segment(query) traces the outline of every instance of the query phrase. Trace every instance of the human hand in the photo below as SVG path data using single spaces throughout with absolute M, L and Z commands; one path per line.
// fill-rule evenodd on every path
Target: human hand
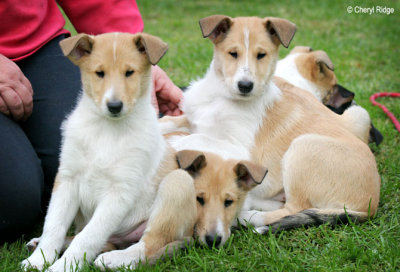
M 24 75 L 18 66 L 12 61 L 6 57 L 0 54 L 0 112 L 1 112 L 7 115 L 11 115 L 16 121 L 25 120 L 29 117 L 32 112 L 33 106 L 33 92 L 32 87 L 28 79 Z
M 179 108 L 178 104 L 179 104 L 183 96 L 182 91 L 176 86 L 174 84 L 167 75 L 161 68 L 157 66 L 152 66 L 152 76 L 153 80 L 154 92 L 152 92 L 152 103 L 155 108 L 162 113 L 166 115 L 170 115 L 177 116 L 182 114 L 182 112 Z

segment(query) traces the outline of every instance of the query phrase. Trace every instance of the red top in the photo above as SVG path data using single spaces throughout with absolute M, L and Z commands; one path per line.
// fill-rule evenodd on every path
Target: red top
M 65 20 L 57 5 L 56 0 L 0 0 L 0 53 L 15 61 L 20 60 L 29 56 L 38 50 L 49 41 L 59 35 L 69 32 L 63 28 L 65 24 Z M 83 32 L 89 34 L 97 34 L 116 31 L 134 33 L 143 31 L 143 22 L 135 0 L 57 0 L 58 4 L 62 7 L 68 17 L 78 32 Z

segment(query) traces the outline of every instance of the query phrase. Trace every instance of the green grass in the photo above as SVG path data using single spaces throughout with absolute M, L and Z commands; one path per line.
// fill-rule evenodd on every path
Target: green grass
M 234 233 L 224 248 L 218 250 L 199 247 L 191 247 L 185 252 L 179 252 L 171 259 L 160 261 L 155 266 L 140 265 L 139 271 L 288 271 L 400 271 L 400 228 L 399 224 L 400 198 L 400 135 L 386 116 L 380 109 L 371 105 L 368 99 L 370 95 L 376 92 L 400 92 L 399 66 L 400 62 L 400 1 L 310 1 L 306 0 L 288 1 L 210 1 L 190 1 L 154 0 L 138 2 L 145 24 L 145 31 L 160 37 L 169 44 L 169 51 L 160 64 L 177 85 L 184 86 L 197 77 L 202 76 L 206 70 L 212 57 L 212 45 L 208 40 L 202 38 L 198 25 L 198 19 L 213 14 L 225 14 L 231 16 L 272 16 L 286 18 L 297 24 L 298 30 L 289 49 L 297 45 L 308 45 L 315 49 L 324 49 L 333 61 L 339 83 L 356 93 L 356 101 L 370 112 L 374 124 L 385 136 L 384 142 L 378 147 L 372 145 L 382 179 L 381 200 L 377 216 L 364 224 L 340 226 L 333 229 L 325 226 L 283 232 L 279 234 L 260 236 L 252 234 L 250 230 L 239 230 Z M 29 255 L 23 246 L 24 240 L 0 248 L 0 271 L 18 271 L 18 263 Z M 357 6 L 369 7 L 380 5 L 395 8 L 395 14 L 390 15 L 378 14 L 347 14 L 347 6 Z M 400 119 L 400 99 L 379 98 L 385 105 Z M 85 265 L 82 271 L 100 271 L 89 265 Z M 282 48 L 280 53 L 282 58 L 290 51 Z

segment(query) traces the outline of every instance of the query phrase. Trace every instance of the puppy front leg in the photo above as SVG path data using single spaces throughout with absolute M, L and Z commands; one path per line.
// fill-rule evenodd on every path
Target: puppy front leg
M 21 265 L 26 270 L 31 267 L 41 270 L 46 262 L 53 262 L 57 255 L 61 250 L 63 246 L 67 232 L 77 212 L 79 205 L 76 183 L 70 180 L 56 177 L 56 179 L 53 190 L 43 229 L 43 233 L 37 246 L 32 255 L 23 261 Z
M 69 271 L 72 269 L 79 268 L 83 264 L 84 258 L 90 262 L 101 250 L 106 243 L 108 239 L 113 233 L 117 231 L 122 221 L 125 217 L 130 209 L 132 209 L 133 203 L 129 203 L 125 200 L 131 198 L 125 193 L 117 192 L 119 193 L 109 193 L 97 207 L 91 219 L 81 232 L 77 234 L 61 258 L 54 263 L 49 269 L 51 272 L 61 272 L 65 270 Z
M 139 242 L 123 250 L 117 250 L 101 254 L 95 261 L 95 265 L 101 268 L 109 268 L 114 269 L 121 266 L 131 266 L 135 267 L 139 262 L 148 259 L 151 263 L 164 255 L 165 251 L 169 254 L 191 242 L 191 238 L 197 217 L 196 195 L 192 178 L 186 171 L 178 169 L 172 172 L 166 176 L 160 184 L 146 228 L 143 236 Z

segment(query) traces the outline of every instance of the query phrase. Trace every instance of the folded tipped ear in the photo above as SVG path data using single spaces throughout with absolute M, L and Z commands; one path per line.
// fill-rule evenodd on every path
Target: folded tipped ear
M 204 38 L 208 37 L 209 39 L 215 43 L 217 43 L 223 40 L 226 36 L 227 32 L 228 32 L 231 25 L 232 25 L 232 21 L 230 17 L 223 15 L 214 15 L 200 19 L 199 24 Z
M 268 171 L 266 168 L 248 161 L 241 161 L 234 167 L 234 171 L 237 176 L 238 177 L 237 182 L 239 186 L 240 187 L 247 191 L 251 189 L 257 185 L 261 184 L 261 183 L 265 177 L 267 175 Z
M 141 53 L 146 54 L 147 57 L 149 61 L 152 65 L 156 65 L 163 56 L 164 56 L 168 49 L 168 45 L 159 38 L 145 33 L 141 33 L 136 36 L 134 41 L 137 48 Z
M 265 25 L 270 35 L 278 46 L 280 42 L 284 47 L 288 48 L 288 47 L 290 43 L 293 38 L 296 31 L 296 25 L 293 23 L 285 19 L 272 17 L 266 17 L 265 20 Z
M 178 152 L 177 151 L 176 157 L 179 168 L 186 170 L 189 174 L 193 176 L 197 174 L 200 170 L 206 166 L 206 161 L 205 156 L 202 152 L 198 151 L 190 150 L 183 150 Z
M 334 71 L 334 66 L 331 60 L 325 51 L 318 50 L 320 51 L 314 51 L 313 54 L 315 57 L 315 61 L 318 66 L 320 70 L 320 72 L 323 72 L 324 67 L 328 68 L 329 70 Z
M 341 114 L 350 106 L 354 98 L 355 94 L 342 86 L 338 84 L 336 84 L 333 88 L 332 90 L 324 100 L 323 103 L 329 108 L 336 113 Z
M 77 64 L 77 63 L 82 57 L 90 54 L 91 53 L 94 41 L 93 38 L 86 34 L 80 34 L 67 38 L 59 42 L 62 51 L 64 55 L 70 59 L 73 63 Z

